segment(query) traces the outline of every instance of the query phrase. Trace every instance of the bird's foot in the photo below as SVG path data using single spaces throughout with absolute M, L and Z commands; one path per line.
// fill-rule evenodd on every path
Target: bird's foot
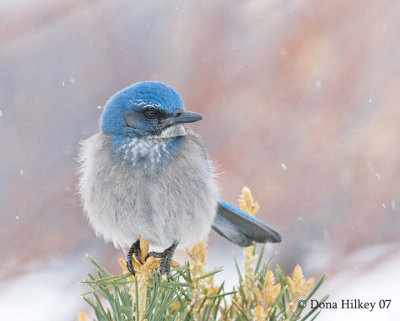
M 142 258 L 140 247 L 140 240 L 137 240 L 137 241 L 133 243 L 128 252 L 126 262 L 127 268 L 129 272 L 131 272 L 135 277 L 135 271 L 132 262 L 132 255 L 134 255 L 136 257 L 137 261 L 141 262 L 141 256 Z
M 145 258 L 146 261 L 150 256 L 161 259 L 159 270 L 160 275 L 164 275 L 164 273 L 167 277 L 167 280 L 170 281 L 170 274 L 172 259 L 173 255 L 178 244 L 178 243 L 174 242 L 172 245 L 162 252 L 149 252 Z

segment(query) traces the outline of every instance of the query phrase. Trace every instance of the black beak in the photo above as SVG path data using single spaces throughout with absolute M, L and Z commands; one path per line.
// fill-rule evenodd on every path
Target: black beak
M 190 123 L 198 121 L 204 118 L 203 117 L 203 116 L 197 113 L 187 111 L 179 110 L 177 111 L 175 111 L 168 119 L 171 124 L 180 123 Z

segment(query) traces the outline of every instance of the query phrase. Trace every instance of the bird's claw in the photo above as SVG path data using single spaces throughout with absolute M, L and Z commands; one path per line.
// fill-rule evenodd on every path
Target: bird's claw
M 150 252 L 146 255 L 145 260 L 147 260 L 151 255 L 155 258 L 161 259 L 161 260 L 159 268 L 159 277 L 163 275 L 166 275 L 168 281 L 170 281 L 170 275 L 172 259 L 174 253 L 177 246 L 177 243 L 173 243 L 171 246 L 162 252 Z
M 162 259 L 163 251 L 162 253 L 156 252 L 152 252 L 154 251 L 150 252 L 146 255 L 145 260 L 146 262 L 148 258 L 152 256 L 152 257 L 160 259 L 161 257 Z
M 130 273 L 134 276 L 135 276 L 135 271 L 132 262 L 132 255 L 134 255 L 138 261 L 139 262 L 141 262 L 141 255 L 140 244 L 140 240 L 137 240 L 137 241 L 133 243 L 128 252 L 126 262 L 127 268 Z
M 164 275 L 164 273 L 167 277 L 167 280 L 170 281 L 170 274 L 172 258 L 176 248 L 178 244 L 174 242 L 172 245 L 163 252 L 161 254 L 161 261 L 159 271 L 160 275 Z
M 171 263 L 172 257 L 168 257 L 166 256 L 162 258 L 159 269 L 159 273 L 162 277 L 162 275 L 166 275 L 168 281 L 170 281 L 170 277 Z
M 147 260 L 151 256 L 157 259 L 161 259 L 159 270 L 159 276 L 166 275 L 169 282 L 170 280 L 170 275 L 172 259 L 173 255 L 178 244 L 174 242 L 171 246 L 162 252 L 149 252 L 145 257 L 142 263 L 142 253 L 140 247 L 140 240 L 139 240 L 133 243 L 128 252 L 126 263 L 128 271 L 135 276 L 135 270 L 132 263 L 132 256 L 134 255 L 137 261 L 144 264 Z

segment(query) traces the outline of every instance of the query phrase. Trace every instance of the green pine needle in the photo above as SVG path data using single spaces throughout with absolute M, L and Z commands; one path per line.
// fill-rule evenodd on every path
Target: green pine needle
M 280 289 L 274 298 L 271 306 L 266 307 L 264 302 L 258 302 L 254 292 L 254 286 L 262 294 L 265 286 L 264 280 L 267 274 L 272 257 L 268 261 L 264 260 L 264 247 L 262 247 L 258 256 L 254 263 L 254 278 L 249 281 L 241 274 L 239 264 L 234 257 L 234 262 L 239 278 L 239 283 L 230 291 L 225 290 L 225 282 L 219 285 L 214 285 L 214 276 L 219 273 L 223 273 L 223 268 L 218 268 L 204 271 L 202 275 L 193 275 L 192 268 L 188 262 L 177 268 L 173 268 L 170 281 L 160 279 L 156 270 L 152 270 L 145 286 L 145 311 L 139 311 L 139 285 L 138 278 L 132 278 L 131 273 L 123 273 L 119 275 L 112 275 L 93 258 L 89 254 L 87 257 L 97 270 L 98 278 L 88 273 L 89 280 L 83 281 L 90 289 L 81 296 L 93 310 L 95 321 L 139 321 L 141 314 L 146 321 L 173 320 L 178 321 L 225 320 L 225 317 L 237 321 L 248 321 L 255 320 L 256 306 L 263 306 L 266 312 L 266 321 L 282 320 L 303 321 L 316 319 L 321 310 L 316 307 L 303 316 L 303 310 L 299 309 L 288 287 L 285 275 L 278 265 L 275 270 L 276 280 L 280 285 Z M 323 275 L 317 284 L 307 292 L 304 301 L 309 301 L 320 288 L 326 279 L 326 275 Z M 247 291 L 244 287 L 244 282 L 248 282 Z M 320 302 L 324 302 L 329 296 L 325 296 Z M 195 304 L 196 298 L 202 300 Z M 256 255 L 255 245 L 252 252 Z M 196 291 L 200 291 L 200 296 L 196 295 Z

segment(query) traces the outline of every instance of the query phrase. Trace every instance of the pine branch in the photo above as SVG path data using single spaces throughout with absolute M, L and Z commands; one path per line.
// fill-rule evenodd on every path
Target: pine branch
M 321 311 L 317 306 L 302 317 L 303 310 L 298 303 L 301 299 L 306 305 L 327 278 L 324 274 L 313 288 L 314 278 L 305 279 L 301 267 L 297 264 L 291 276 L 285 276 L 278 265 L 273 272 L 269 267 L 271 259 L 265 261 L 263 245 L 257 259 L 256 244 L 244 250 L 243 276 L 238 263 L 235 259 L 239 282 L 233 291 L 225 292 L 224 283 L 216 285 L 213 277 L 218 273 L 223 273 L 223 269 L 219 268 L 211 270 L 207 269 L 205 243 L 201 241 L 188 251 L 191 260 L 180 267 L 174 262 L 169 281 L 159 277 L 157 271 L 159 262 L 151 256 L 146 262 L 133 261 L 137 273 L 134 278 L 127 270 L 124 259 L 118 260 L 123 270 L 120 275 L 112 275 L 88 254 L 87 257 L 97 269 L 98 278 L 88 274 L 89 280 L 83 282 L 91 289 L 81 297 L 92 307 L 96 321 L 151 321 L 168 320 L 183 321 L 199 320 L 240 321 L 248 320 L 265 321 L 284 320 L 297 321 L 314 320 Z M 241 209 L 253 215 L 258 211 L 258 204 L 254 201 L 248 188 L 244 188 L 239 202 Z M 148 253 L 148 242 L 141 240 L 141 253 Z M 87 314 L 80 312 L 78 321 L 88 321 Z M 328 295 L 321 300 L 326 301 Z

